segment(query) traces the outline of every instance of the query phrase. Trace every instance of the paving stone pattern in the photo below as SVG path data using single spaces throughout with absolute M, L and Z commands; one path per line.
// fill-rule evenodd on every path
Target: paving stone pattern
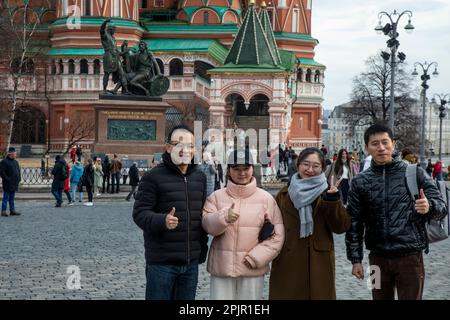
M 93 207 L 86 207 L 78 203 L 73 207 L 53 208 L 53 201 L 17 201 L 16 207 L 23 214 L 18 217 L 0 217 L 0 300 L 9 299 L 143 299 L 145 290 L 145 263 L 142 231 L 134 224 L 131 216 L 132 202 L 112 200 L 104 202 L 96 202 Z M 450 240 L 432 246 L 430 253 L 425 256 L 426 278 L 424 299 L 450 299 Z M 335 236 L 336 244 L 336 279 L 338 299 L 370 299 L 371 295 L 367 287 L 366 281 L 359 281 L 351 276 L 351 265 L 345 258 L 344 235 Z M 203 300 L 209 298 L 209 276 L 203 263 L 200 269 L 197 299 Z M 70 269 L 72 265 L 78 267 L 80 272 L 80 289 L 68 289 L 68 279 L 74 279 Z M 69 287 L 76 287 L 76 282 L 69 281 Z M 265 299 L 268 288 L 266 276 Z

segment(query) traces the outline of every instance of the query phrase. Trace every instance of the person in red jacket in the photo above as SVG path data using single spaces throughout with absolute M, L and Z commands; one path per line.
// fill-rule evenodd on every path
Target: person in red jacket
M 441 181 L 443 177 L 442 176 L 442 164 L 441 160 L 438 160 L 436 164 L 433 167 L 433 178 L 437 180 L 435 181 Z
M 72 147 L 70 151 L 70 157 L 72 161 L 72 163 L 75 163 L 76 157 L 76 146 L 74 145 L 72 145 Z
M 70 194 L 69 189 L 70 174 L 70 170 L 71 168 L 69 164 L 67 164 L 67 173 L 68 171 L 67 180 L 66 178 L 64 188 L 63 190 L 67 197 L 69 203 L 67 204 L 69 205 L 73 205 L 74 203 L 74 202 Z

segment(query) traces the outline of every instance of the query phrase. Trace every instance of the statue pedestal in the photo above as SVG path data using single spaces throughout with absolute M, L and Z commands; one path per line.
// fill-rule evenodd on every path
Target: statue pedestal
M 171 106 L 166 102 L 162 101 L 160 97 L 148 97 L 101 95 L 99 101 L 94 105 L 96 129 L 94 146 L 93 149 L 94 154 L 106 154 L 131 155 L 135 158 L 151 160 L 154 153 L 164 152 L 165 144 L 165 111 Z

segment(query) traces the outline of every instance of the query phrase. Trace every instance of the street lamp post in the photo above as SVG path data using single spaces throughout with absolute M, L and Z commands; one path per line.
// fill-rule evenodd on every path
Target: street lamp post
M 403 28 L 409 33 L 414 30 L 414 26 L 411 24 L 412 12 L 408 10 L 406 10 L 399 14 L 395 9 L 392 15 L 384 11 L 378 13 L 379 24 L 375 29 L 378 34 L 383 33 L 389 37 L 389 40 L 387 40 L 387 47 L 391 50 L 391 54 L 383 51 L 381 55 L 386 62 L 390 61 L 391 72 L 390 105 L 389 127 L 391 128 L 392 132 L 394 132 L 394 87 L 395 79 L 396 57 L 396 53 L 400 43 L 397 39 L 399 35 L 397 31 L 398 23 L 402 16 L 406 14 L 408 17 L 408 24 Z M 389 18 L 390 22 L 383 27 L 381 23 L 381 20 L 384 15 Z M 405 60 L 406 56 L 403 52 L 399 52 L 398 57 L 401 63 Z
M 423 64 L 419 62 L 414 63 L 414 70 L 412 75 L 416 76 L 418 75 L 417 68 L 418 66 L 422 69 L 423 73 L 421 76 L 422 84 L 421 83 L 422 88 L 422 133 L 420 147 L 420 164 L 422 168 L 426 169 L 425 154 L 425 136 L 426 110 L 425 112 L 426 104 L 426 91 L 429 87 L 427 82 L 430 78 L 428 71 L 431 66 L 435 66 L 435 71 L 431 74 L 436 77 L 438 76 L 437 66 L 438 66 L 437 62 L 427 63 L 426 60 Z
M 440 105 L 439 109 L 440 113 L 439 114 L 440 122 L 439 141 L 439 160 L 442 160 L 442 125 L 443 119 L 446 115 L 445 110 L 445 106 L 448 102 L 448 98 L 450 98 L 450 94 L 435 94 L 433 97 L 432 102 L 436 102 L 436 96 L 439 100 Z

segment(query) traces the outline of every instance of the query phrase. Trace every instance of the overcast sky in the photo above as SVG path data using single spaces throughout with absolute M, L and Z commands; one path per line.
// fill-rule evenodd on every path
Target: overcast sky
M 408 21 L 407 15 L 402 16 L 399 25 L 399 51 L 406 53 L 407 70 L 412 72 L 414 62 L 435 61 L 439 64 L 438 68 L 439 76 L 428 81 L 430 88 L 427 92 L 427 98 L 436 93 L 450 93 L 450 0 L 313 0 L 312 29 L 312 36 L 320 41 L 315 50 L 316 54 L 315 60 L 326 65 L 324 98 L 323 107 L 330 110 L 335 106 L 349 101 L 349 97 L 352 89 L 352 78 L 364 70 L 364 61 L 370 56 L 385 48 L 388 37 L 383 34 L 379 35 L 373 30 L 378 23 L 378 12 L 383 11 L 391 13 L 396 9 L 398 13 L 409 9 L 413 12 L 412 23 L 415 28 L 412 34 L 407 34 L 404 28 Z M 382 22 L 383 27 L 390 19 L 384 16 Z M 421 80 L 417 76 L 416 81 L 418 91 Z M 434 69 L 430 68 L 432 74 Z

